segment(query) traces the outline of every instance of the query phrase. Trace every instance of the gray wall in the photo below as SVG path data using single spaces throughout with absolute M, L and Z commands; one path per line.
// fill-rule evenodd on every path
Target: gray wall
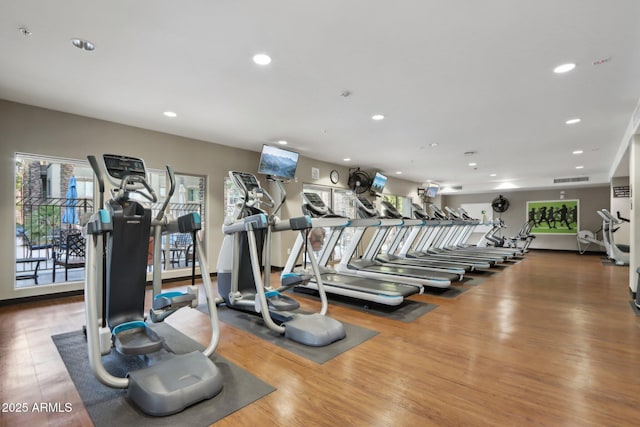
M 224 198 L 223 181 L 230 169 L 256 172 L 260 153 L 182 137 L 26 105 L 0 100 L 0 155 L 2 159 L 0 197 L 5 203 L 0 204 L 0 228 L 5 236 L 12 235 L 14 228 L 14 204 L 15 172 L 14 156 L 16 152 L 70 159 L 85 160 L 88 154 L 98 155 L 108 152 L 142 157 L 149 168 L 162 169 L 169 162 L 177 173 L 202 175 L 207 177 L 207 213 L 206 236 L 209 270 L 215 273 L 215 266 L 222 239 L 221 229 Z M 288 200 L 280 213 L 282 218 L 301 215 L 299 195 L 304 182 L 330 186 L 329 173 L 333 168 L 340 172 L 340 182 L 335 186 L 346 188 L 349 166 L 335 165 L 301 156 L 296 180 L 286 185 Z M 0 258 L 0 300 L 82 289 L 82 284 L 68 284 L 46 285 L 14 289 L 14 274 L 15 268 L 13 255 Z M 275 266 L 283 266 L 287 257 L 287 249 L 292 247 L 296 233 L 283 233 L 274 239 L 273 262 Z M 418 187 L 416 183 L 389 177 L 388 188 L 396 194 L 409 195 Z M 13 239 L 1 239 L 0 246 L 2 253 L 11 254 L 15 252 Z M 320 180 L 311 179 L 311 167 L 320 168 Z M 275 185 L 264 183 L 269 192 L 276 197 Z
M 202 175 L 207 177 L 207 214 L 206 235 L 209 270 L 214 272 L 222 237 L 221 233 L 223 206 L 223 180 L 229 169 L 256 172 L 259 153 L 70 114 L 0 100 L 0 183 L 0 228 L 5 236 L 11 236 L 14 228 L 15 152 L 20 152 L 53 157 L 85 160 L 87 155 L 109 152 L 142 157 L 150 168 L 163 169 L 168 161 L 178 173 Z M 286 185 L 288 200 L 280 213 L 280 217 L 287 218 L 300 215 L 300 194 L 304 183 L 332 186 L 328 173 L 333 169 L 339 170 L 340 180 L 336 187 L 347 188 L 349 164 L 336 165 L 301 156 L 295 181 Z M 0 258 L 0 300 L 81 289 L 81 284 L 45 285 L 14 289 L 14 257 L 10 255 Z M 582 228 L 597 229 L 599 225 L 595 210 L 610 205 L 609 187 L 566 190 L 566 199 L 581 199 L 580 214 Z M 511 201 L 511 209 L 503 215 L 514 234 L 525 219 L 525 204 L 527 200 L 550 200 L 558 198 L 559 189 L 546 191 L 501 192 Z M 389 176 L 385 193 L 409 197 L 418 202 L 417 183 Z M 296 233 L 283 233 L 274 240 L 273 260 L 274 266 L 283 266 L 287 257 L 287 249 L 293 245 Z M 435 203 L 457 208 L 460 203 L 490 202 L 498 193 L 481 195 L 454 195 L 444 196 Z M 575 236 L 547 236 L 536 239 L 535 247 L 575 250 Z M 14 239 L 0 239 L 0 250 L 5 254 L 14 254 Z M 316 180 L 311 177 L 312 166 L 320 170 L 320 178 Z M 267 190 L 277 197 L 273 184 L 266 184 Z
M 348 188 L 348 178 L 349 166 L 333 164 L 301 156 L 296 173 L 296 180 L 285 185 L 285 190 L 287 194 L 287 201 L 279 215 L 282 219 L 302 215 L 300 194 L 304 184 L 311 184 L 337 188 Z M 287 250 L 292 247 L 296 237 L 296 233 L 283 233 L 274 236 L 272 262 L 276 266 L 283 266 L 287 258 Z M 418 183 L 400 179 L 389 176 L 385 189 L 385 193 L 411 197 L 414 201 L 418 200 L 417 193 Z M 334 169 L 339 172 L 339 182 L 335 185 L 330 182 L 329 173 Z M 265 188 L 275 197 L 278 193 L 274 185 L 270 185 Z M 319 168 L 319 179 L 312 179 L 312 168 Z M 376 170 L 366 170 L 372 177 Z
M 16 152 L 83 160 L 90 154 L 98 155 L 108 152 L 142 157 L 150 168 L 163 169 L 166 163 L 170 163 L 177 173 L 197 174 L 207 176 L 207 251 L 210 270 L 214 270 L 222 237 L 220 231 L 222 223 L 223 180 L 230 168 L 252 171 L 257 168 L 259 153 L 214 144 L 113 123 L 0 100 L 0 157 L 2 161 L 0 185 L 0 226 L 3 236 L 10 236 L 14 227 L 14 189 L 14 157 Z M 14 290 L 14 274 L 15 268 L 13 256 L 0 257 L 0 300 L 41 294 L 79 289 L 81 285 L 45 285 Z M 0 251 L 5 254 L 14 254 L 14 239 L 0 239 Z
M 558 187 L 557 189 L 528 191 L 503 190 L 493 193 L 461 195 L 451 194 L 442 196 L 442 204 L 455 209 L 466 203 L 489 203 L 501 194 L 510 201 L 510 208 L 501 215 L 508 228 L 503 235 L 508 236 L 515 235 L 527 219 L 526 201 L 560 200 L 560 191 L 564 191 L 564 199 L 579 199 L 579 217 L 580 229 L 586 229 L 596 232 L 601 226 L 601 218 L 596 214 L 596 210 L 607 208 L 610 204 L 610 186 L 601 186 L 600 187 L 578 188 L 566 188 Z M 535 248 L 567 250 L 577 250 L 576 235 L 538 235 L 530 248 Z M 495 212 L 494 217 L 499 216 Z

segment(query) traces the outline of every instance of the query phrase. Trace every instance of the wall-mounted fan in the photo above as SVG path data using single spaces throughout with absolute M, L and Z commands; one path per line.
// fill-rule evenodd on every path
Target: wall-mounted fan
M 355 169 L 350 169 L 349 174 L 348 184 L 349 188 L 357 194 L 361 194 L 369 190 L 371 186 L 372 181 L 370 176 L 367 172 L 363 171 L 359 168 Z
M 492 201 L 491 205 L 494 212 L 498 213 L 502 213 L 508 210 L 509 206 L 509 201 L 501 195 L 500 195 Z

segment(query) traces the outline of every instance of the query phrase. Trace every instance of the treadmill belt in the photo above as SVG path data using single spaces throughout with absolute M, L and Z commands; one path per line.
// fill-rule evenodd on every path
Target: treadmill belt
M 363 271 L 377 272 L 387 274 L 410 277 L 421 279 L 428 279 L 443 280 L 458 281 L 460 276 L 456 274 L 446 273 L 442 273 L 399 266 L 383 265 L 372 265 L 363 269 Z
M 321 275 L 324 284 L 356 291 L 360 291 L 364 293 L 398 295 L 405 297 L 415 294 L 419 292 L 418 288 L 415 286 L 381 280 L 331 273 L 326 273 Z
M 390 306 L 339 295 L 328 294 L 327 297 L 330 304 L 351 309 L 381 317 L 387 318 L 404 322 L 411 322 L 439 307 L 437 304 L 427 303 L 411 300 L 404 300 L 399 306 Z M 319 301 L 319 297 L 317 291 L 305 288 L 296 288 L 288 292 L 293 292 L 297 295 Z

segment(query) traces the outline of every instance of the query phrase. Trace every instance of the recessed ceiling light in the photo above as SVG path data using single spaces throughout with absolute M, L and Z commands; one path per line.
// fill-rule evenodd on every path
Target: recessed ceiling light
M 267 65 L 271 63 L 271 58 L 269 55 L 263 54 L 257 54 L 253 56 L 253 60 L 255 64 L 262 65 Z
M 402 173 L 402 171 L 397 171 L 395 172 L 397 175 L 401 175 Z
M 72 44 L 77 48 L 78 48 L 85 51 L 91 51 L 95 50 L 95 46 L 92 42 L 85 40 L 77 38 L 73 39 L 71 39 Z
M 343 161 L 347 162 L 351 161 L 351 158 L 344 158 Z
M 163 114 L 168 117 L 169 117 L 173 118 L 177 116 L 177 114 L 175 112 L 171 111 L 165 111 Z
M 583 150 L 575 150 L 571 153 L 575 155 L 583 154 Z
M 384 115 L 380 114 L 376 114 L 371 117 L 374 120 L 379 121 L 384 119 L 385 117 Z
M 519 188 L 518 186 L 510 182 L 504 182 L 495 187 L 496 190 L 505 189 L 514 189 Z
M 488 176 L 493 177 L 497 176 L 497 174 L 495 173 L 493 173 Z
M 280 140 L 279 139 L 278 144 L 282 145 L 286 145 L 289 143 L 285 140 Z
M 568 126 L 569 125 L 575 124 L 581 122 L 581 119 L 579 118 L 572 118 L 574 119 L 570 119 L 565 122 Z
M 431 143 L 430 142 L 429 147 L 434 147 L 438 146 L 438 143 Z
M 585 167 L 581 165 L 579 166 L 574 167 L 577 169 L 582 169 Z
M 477 166 L 477 163 L 473 162 L 467 164 L 472 167 L 474 166 Z
M 565 73 L 571 71 L 576 67 L 576 63 L 568 63 L 557 66 L 553 69 L 554 73 L 560 74 Z

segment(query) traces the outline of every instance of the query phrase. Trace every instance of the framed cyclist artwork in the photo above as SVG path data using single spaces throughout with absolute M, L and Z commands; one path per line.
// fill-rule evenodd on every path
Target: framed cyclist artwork
M 576 235 L 579 228 L 579 200 L 549 200 L 545 201 L 527 201 L 527 221 L 535 221 L 531 231 L 532 234 Z

